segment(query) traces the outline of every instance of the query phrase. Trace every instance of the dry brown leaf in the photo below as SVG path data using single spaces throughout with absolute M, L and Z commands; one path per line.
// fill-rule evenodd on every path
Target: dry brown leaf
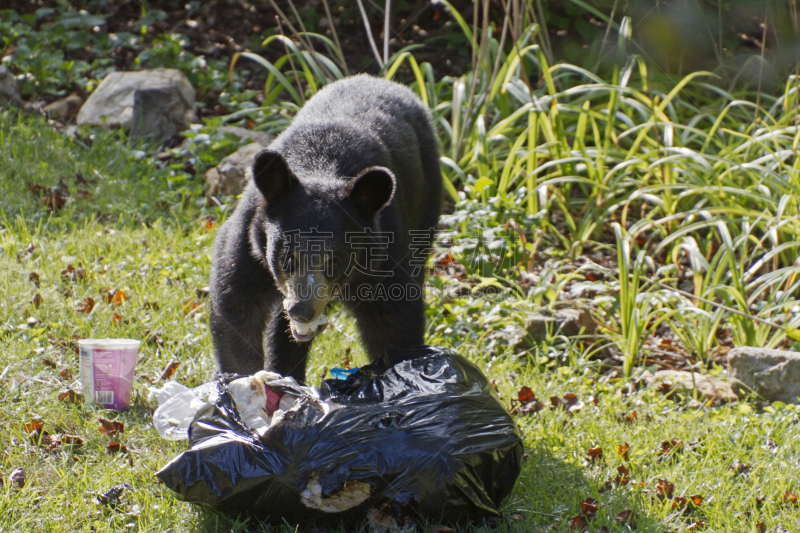
M 630 461 L 629 454 L 630 447 L 628 443 L 624 443 L 624 444 L 618 446 L 618 453 L 619 457 L 623 459 L 625 461 Z
M 61 401 L 73 403 L 79 403 L 83 401 L 83 397 L 82 394 L 76 392 L 71 389 L 67 389 L 66 391 L 61 392 L 58 396 L 58 400 Z
M 119 289 L 115 289 L 113 290 L 107 290 L 103 298 L 106 303 L 111 304 L 118 306 L 124 303 L 127 299 L 127 295 L 123 290 Z
M 583 531 L 583 529 L 587 527 L 588 523 L 587 519 L 582 515 L 578 515 L 570 518 L 569 525 L 570 529 L 574 530 Z
M 189 315 L 193 311 L 203 305 L 203 301 L 198 298 L 191 298 L 191 297 L 183 302 L 183 312 L 184 316 Z
M 588 520 L 594 517 L 599 509 L 599 505 L 597 500 L 593 498 L 588 498 L 580 502 L 582 513 Z
M 603 460 L 603 453 L 601 447 L 597 446 L 598 447 L 587 449 L 587 458 L 590 462 L 594 462 L 598 460 Z
M 97 419 L 101 425 L 99 429 L 102 434 L 112 436 L 124 432 L 124 423 L 119 421 L 110 421 L 101 417 Z
M 128 450 L 126 446 L 118 442 L 112 440 L 105 448 L 111 453 L 128 453 Z
M 180 361 L 174 360 L 167 364 L 164 368 L 160 377 L 159 376 L 159 381 L 164 381 L 170 379 L 180 365 Z
M 85 297 L 78 303 L 77 308 L 77 312 L 89 314 L 93 310 L 95 303 L 93 297 Z
M 43 301 L 43 297 L 38 293 L 37 293 L 32 297 L 31 302 L 35 307 L 38 307 L 42 305 Z
M 41 431 L 43 427 L 43 421 L 37 419 L 33 419 L 28 423 L 24 426 L 27 433 L 31 434 L 35 432 Z

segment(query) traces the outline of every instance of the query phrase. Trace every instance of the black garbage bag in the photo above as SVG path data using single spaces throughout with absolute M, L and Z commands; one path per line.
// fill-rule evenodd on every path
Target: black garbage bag
M 190 426 L 190 447 L 156 474 L 182 500 L 206 505 L 232 516 L 250 516 L 273 523 L 297 524 L 371 520 L 402 525 L 410 521 L 430 521 L 438 523 L 463 523 L 474 519 L 498 517 L 500 504 L 511 491 L 522 467 L 523 443 L 513 419 L 500 403 L 490 383 L 476 366 L 452 350 L 430 347 L 392 351 L 381 361 L 363 368 L 345 380 L 326 380 L 318 390 L 299 386 L 289 377 L 268 385 L 300 396 L 299 403 L 261 437 L 242 423 L 223 381 L 219 381 L 220 398 L 200 411 Z

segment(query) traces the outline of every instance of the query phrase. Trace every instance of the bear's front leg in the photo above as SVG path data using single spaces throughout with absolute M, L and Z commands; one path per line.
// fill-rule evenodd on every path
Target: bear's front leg
M 417 348 L 424 344 L 425 321 L 424 303 L 419 286 L 409 279 L 408 283 L 403 285 L 406 292 L 400 298 L 386 297 L 390 283 L 383 282 L 386 286 L 377 291 L 377 283 L 371 291 L 362 291 L 368 298 L 350 302 L 348 306 L 356 319 L 361 338 L 371 363 L 384 355 L 388 349 L 399 348 L 408 349 Z
M 276 303 L 280 305 L 281 297 L 268 272 L 249 257 L 245 256 L 238 261 L 228 262 L 218 261 L 212 269 L 211 284 L 211 309 L 210 324 L 218 373 L 226 373 L 253 374 L 264 369 L 263 334 L 270 314 Z

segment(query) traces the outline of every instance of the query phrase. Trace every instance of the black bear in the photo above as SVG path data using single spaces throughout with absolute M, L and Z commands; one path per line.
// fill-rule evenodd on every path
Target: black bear
M 414 348 L 423 344 L 425 323 L 422 290 L 424 260 L 430 249 L 440 210 L 442 183 L 437 145 L 430 112 L 410 89 L 393 82 L 361 74 L 327 85 L 305 104 L 289 127 L 255 158 L 250 180 L 234 213 L 218 231 L 211 275 L 211 329 L 218 372 L 251 374 L 265 368 L 304 381 L 309 342 L 324 321 L 325 308 L 330 301 L 340 300 L 355 316 L 362 341 L 372 361 L 391 348 Z

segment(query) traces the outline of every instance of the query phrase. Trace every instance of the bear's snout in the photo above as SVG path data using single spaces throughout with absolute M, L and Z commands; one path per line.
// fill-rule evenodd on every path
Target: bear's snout
M 315 317 L 315 310 L 308 302 L 299 301 L 290 305 L 286 310 L 289 317 L 292 321 L 301 322 L 311 322 Z

